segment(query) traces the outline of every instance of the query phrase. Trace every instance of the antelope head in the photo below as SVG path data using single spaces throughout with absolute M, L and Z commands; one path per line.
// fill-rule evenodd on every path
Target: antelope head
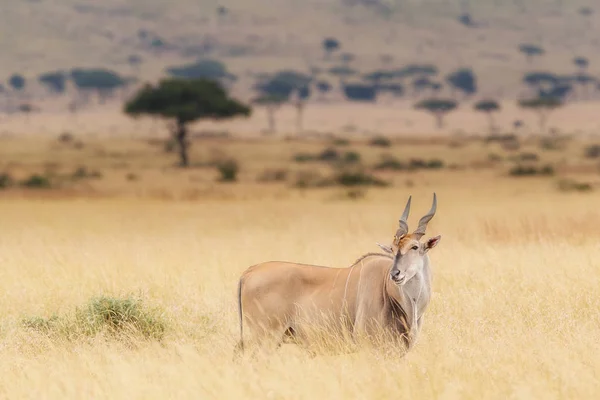
M 409 215 L 411 202 L 411 196 L 409 198 L 399 222 L 399 227 L 394 237 L 392 245 L 390 246 L 377 243 L 384 251 L 394 256 L 394 262 L 390 274 L 390 278 L 399 285 L 403 285 L 411 279 L 423 268 L 427 252 L 438 244 L 441 238 L 440 235 L 427 239 L 425 242 L 421 242 L 421 238 L 425 235 L 427 225 L 434 215 L 437 207 L 437 201 L 436 194 L 434 193 L 432 206 L 428 213 L 420 219 L 417 229 L 413 232 L 409 233 L 407 220 Z

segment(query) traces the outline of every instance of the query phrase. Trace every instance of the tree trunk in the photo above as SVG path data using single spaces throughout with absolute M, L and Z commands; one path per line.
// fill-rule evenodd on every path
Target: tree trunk
M 275 133 L 276 129 L 275 124 L 275 113 L 276 107 L 274 106 L 269 105 L 267 107 L 268 125 L 268 129 L 269 133 Z
M 545 112 L 544 111 L 540 111 L 539 114 L 539 120 L 540 132 L 541 134 L 545 133 L 546 123 L 546 121 L 547 117 Z
M 444 114 L 442 113 L 435 113 L 436 123 L 437 130 L 438 129 L 442 129 L 444 125 L 443 124 L 443 120 Z
M 180 161 L 180 167 L 189 167 L 188 152 L 188 147 L 186 139 L 187 139 L 187 128 L 185 122 L 178 120 L 177 122 L 176 139 L 179 147 Z
M 304 105 L 301 101 L 296 104 L 297 112 L 297 118 L 296 123 L 297 133 L 301 133 L 303 129 L 303 117 Z
M 493 114 L 490 112 L 488 112 L 489 128 L 491 134 L 495 133 L 494 132 L 495 126 Z

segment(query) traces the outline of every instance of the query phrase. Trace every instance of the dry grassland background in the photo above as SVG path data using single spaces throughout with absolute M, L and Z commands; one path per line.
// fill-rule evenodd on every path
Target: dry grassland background
M 0 399 L 596 399 L 600 397 L 600 211 L 600 142 L 598 138 L 598 15 L 592 2 L 549 0 L 508 1 L 396 0 L 231 0 L 227 2 L 178 0 L 32 0 L 3 2 L 0 13 L 0 355 Z M 276 259 L 342 268 L 391 239 L 408 196 L 413 195 L 411 229 L 429 208 L 433 191 L 438 195 L 438 209 L 425 237 L 442 234 L 441 243 L 432 251 L 433 295 L 417 345 L 403 358 L 397 349 L 354 348 L 324 337 L 315 356 L 294 345 L 284 345 L 278 352 L 233 360 L 239 334 L 236 298 L 237 277 L 250 265 Z M 276 113 L 277 134 L 264 135 L 268 117 L 264 106 L 255 106 L 251 118 L 190 124 L 190 168 L 177 168 L 177 151 L 164 120 L 127 118 L 122 111 L 126 94 L 120 88 L 99 105 L 102 86 L 94 95 L 69 81 L 65 93 L 51 93 L 38 80 L 40 73 L 85 68 L 108 68 L 140 84 L 166 76 L 166 68 L 207 58 L 220 61 L 238 78 L 230 92 L 245 103 L 256 95 L 252 87 L 264 75 L 291 69 L 335 84 L 334 94 L 324 100 L 312 95 L 304 113 L 304 129 L 296 129 L 296 109 L 288 103 Z M 359 71 L 348 83 L 363 82 L 361 75 L 378 70 L 396 70 L 414 63 L 437 65 L 441 92 L 415 93 L 410 78 L 401 78 L 406 91 L 402 98 L 381 98 L 371 103 L 345 101 L 340 91 L 341 81 L 327 70 L 346 64 Z M 517 99 L 540 94 L 522 81 L 525 73 L 546 72 L 574 85 L 563 106 L 549 114 L 545 133 L 540 135 L 537 112 L 517 107 Z M 413 109 L 416 101 L 433 95 L 460 102 L 437 131 L 432 114 Z M 447 82 L 447 74 L 462 68 L 473 70 L 478 92 L 468 97 Z M 473 110 L 473 102 L 489 98 L 501 104 L 491 136 L 487 116 Z M 321 43 L 329 35 L 343 43 L 336 55 L 326 58 Z M 518 48 L 521 43 L 543 47 L 546 52 L 527 61 Z M 18 72 L 28 81 L 24 89 L 9 85 L 10 75 Z M 576 67 L 574 57 L 587 57 L 587 67 Z M 127 60 L 139 55 L 139 65 Z M 160 47 L 148 43 L 160 38 Z
M 599 389 L 599 330 L 598 215 L 595 162 L 581 156 L 590 143 L 574 138 L 564 140 L 562 151 L 541 149 L 539 137 L 523 141 L 521 151 L 508 151 L 496 143 L 485 144 L 480 140 L 394 142 L 384 149 L 364 142 L 284 141 L 194 140 L 192 161 L 202 164 L 187 171 L 172 167 L 176 157 L 145 140 L 85 141 L 83 147 L 39 137 L 36 141 L 9 138 L 2 141 L 4 168 L 17 181 L 51 166 L 50 182 L 59 186 L 45 190 L 14 186 L 2 192 L 0 214 L 1 297 L 0 398 L 108 398 L 112 399 L 219 398 L 277 399 L 364 398 L 595 398 Z M 417 346 L 403 359 L 391 349 L 335 353 L 329 347 L 315 357 L 289 344 L 274 354 L 233 361 L 233 349 L 238 337 L 235 291 L 239 274 L 248 266 L 265 260 L 289 260 L 344 268 L 365 252 L 378 250 L 374 242 L 389 242 L 408 194 L 414 195 L 411 227 L 428 208 L 433 190 L 439 195 L 438 213 L 428 227 L 428 235 L 442 234 L 442 243 L 431 253 L 434 275 L 432 302 Z M 377 177 L 394 183 L 391 187 L 358 189 L 352 187 L 296 188 L 294 170 L 315 170 L 327 176 L 333 168 L 321 161 L 301 163 L 290 161 L 297 152 L 317 153 L 328 147 L 361 153 L 363 168 L 369 170 L 385 152 L 407 161 L 410 157 L 440 158 L 446 166 L 438 170 L 394 171 L 372 170 Z M 139 298 L 150 315 L 163 323 L 117 335 L 76 333 L 87 323 L 73 316 L 97 295 L 116 299 Z M 538 153 L 536 165 L 553 164 L 555 176 L 514 177 L 507 174 L 521 153 Z M 209 159 L 219 150 L 222 156 L 235 156 L 241 166 L 238 182 L 221 183 Z M 101 172 L 103 177 L 71 181 L 64 177 L 82 165 Z M 266 169 L 290 168 L 284 182 L 256 182 Z M 575 189 L 561 182 L 568 178 L 591 187 Z M 114 157 L 113 165 L 103 157 Z

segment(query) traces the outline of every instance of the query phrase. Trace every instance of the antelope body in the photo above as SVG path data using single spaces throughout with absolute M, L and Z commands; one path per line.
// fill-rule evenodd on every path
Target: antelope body
M 381 329 L 402 341 L 406 348 L 411 348 L 415 343 L 423 321 L 423 315 L 430 301 L 431 293 L 431 273 L 428 251 L 438 243 L 441 237 L 437 236 L 420 243 L 427 224 L 435 214 L 437 201 L 434 193 L 432 209 L 419 221 L 419 227 L 412 233 L 408 233 L 407 220 L 410 208 L 410 196 L 400 221 L 398 229 L 391 246 L 378 244 L 385 253 L 369 253 L 364 255 L 348 268 L 336 268 L 277 261 L 266 262 L 249 267 L 241 276 L 238 286 L 238 300 L 240 324 L 240 336 L 239 348 L 244 349 L 244 323 L 251 328 L 254 338 L 259 342 L 269 338 L 279 344 L 287 337 L 306 339 L 307 329 L 317 326 L 326 326 L 338 332 L 345 330 L 355 337 L 362 334 L 374 335 Z

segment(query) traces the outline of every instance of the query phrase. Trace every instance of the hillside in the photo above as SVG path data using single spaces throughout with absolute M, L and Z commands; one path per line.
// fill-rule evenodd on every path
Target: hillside
M 209 59 L 221 61 L 236 79 L 231 88 L 235 96 L 248 100 L 255 96 L 253 86 L 261 76 L 286 69 L 296 70 L 332 84 L 328 107 L 319 107 L 320 116 L 307 123 L 309 130 L 328 124 L 327 130 L 338 130 L 349 124 L 381 132 L 433 130 L 430 118 L 410 110 L 416 98 L 431 95 L 452 96 L 465 104 L 467 114 L 450 118 L 450 131 L 480 131 L 486 127 L 482 116 L 472 115 L 470 102 L 487 96 L 507 103 L 501 118 L 506 128 L 519 118 L 534 126 L 536 122 L 534 113 L 515 111 L 514 99 L 531 93 L 532 86 L 523 84 L 523 74 L 540 71 L 549 72 L 573 86 L 567 100 L 577 107 L 580 100 L 598 100 L 600 69 L 595 55 L 599 47 L 600 22 L 590 2 L 553 0 L 509 1 L 430 0 L 416 1 L 382 0 L 331 0 L 296 2 L 292 0 L 230 0 L 225 2 L 180 0 L 109 0 L 101 3 L 81 0 L 29 0 L 5 4 L 0 19 L 0 50 L 4 56 L 0 68 L 0 83 L 5 89 L 7 109 L 20 103 L 9 97 L 17 95 L 17 101 L 33 101 L 38 109 L 49 113 L 66 112 L 69 103 L 80 94 L 68 85 L 66 97 L 47 97 L 48 90 L 37 81 L 41 73 L 56 71 L 70 71 L 74 68 L 106 68 L 140 83 L 167 75 L 167 68 Z M 400 110 L 401 115 L 386 114 L 377 120 L 361 118 L 376 111 L 364 105 L 360 116 L 345 106 L 342 82 L 364 84 L 364 75 L 376 71 L 397 71 L 414 64 L 435 66 L 435 74 L 417 94 L 415 77 L 399 80 L 404 92 L 397 98 L 378 101 L 377 105 Z M 476 79 L 476 95 L 465 100 L 448 82 L 448 74 L 462 69 L 472 71 Z M 597 129 L 591 120 L 560 117 L 559 129 Z M 10 77 L 17 71 L 27 79 L 26 91 L 11 90 Z M 327 56 L 323 46 L 324 38 L 336 38 L 341 46 Z M 263 129 L 266 116 L 258 115 L 244 131 Z M 352 69 L 353 74 L 342 79 L 331 73 L 331 68 Z M 117 110 L 128 91 L 113 98 L 111 109 Z M 32 128 L 17 121 L 17 126 L 3 125 L 15 132 Z M 535 50 L 529 58 L 519 49 L 524 44 Z M 583 57 L 587 65 L 575 66 L 574 57 Z M 85 99 L 85 107 L 96 109 L 98 104 Z M 294 122 L 283 125 L 287 131 L 294 129 Z M 571 115 L 588 115 L 584 109 Z M 577 74 L 582 74 L 586 81 L 578 81 Z M 46 122 L 38 118 L 36 122 L 46 127 Z M 319 100 L 319 96 L 311 96 L 310 102 Z
M 3 57 L 0 74 L 7 77 L 16 70 L 32 76 L 48 70 L 104 66 L 129 74 L 139 74 L 128 65 L 128 57 L 135 53 L 143 59 L 139 72 L 141 79 L 153 79 L 163 74 L 166 66 L 192 61 L 199 57 L 210 57 L 225 61 L 229 68 L 243 80 L 253 73 L 273 71 L 284 67 L 306 70 L 311 66 L 325 66 L 321 43 L 324 37 L 336 37 L 341 43 L 340 53 L 353 53 L 352 67 L 362 72 L 389 66 L 400 67 L 408 63 L 434 63 L 444 72 L 460 67 L 471 67 L 477 72 L 483 92 L 495 95 L 513 95 L 522 72 L 532 69 L 549 69 L 562 73 L 573 73 L 572 57 L 580 55 L 591 59 L 590 72 L 597 70 L 592 58 L 598 48 L 596 14 L 585 16 L 581 11 L 589 2 L 576 1 L 570 2 L 537 0 L 524 2 L 433 0 L 414 1 L 380 0 L 330 0 L 297 2 L 290 0 L 230 0 L 222 3 L 223 13 L 218 13 L 217 1 L 110 0 L 101 2 L 78 0 L 30 0 L 5 4 L 0 19 L 0 47 Z M 520 43 L 531 43 L 543 47 L 546 53 L 529 64 L 518 50 Z M 460 24 L 458 18 L 466 13 L 469 17 Z M 388 54 L 387 64 L 381 59 Z

